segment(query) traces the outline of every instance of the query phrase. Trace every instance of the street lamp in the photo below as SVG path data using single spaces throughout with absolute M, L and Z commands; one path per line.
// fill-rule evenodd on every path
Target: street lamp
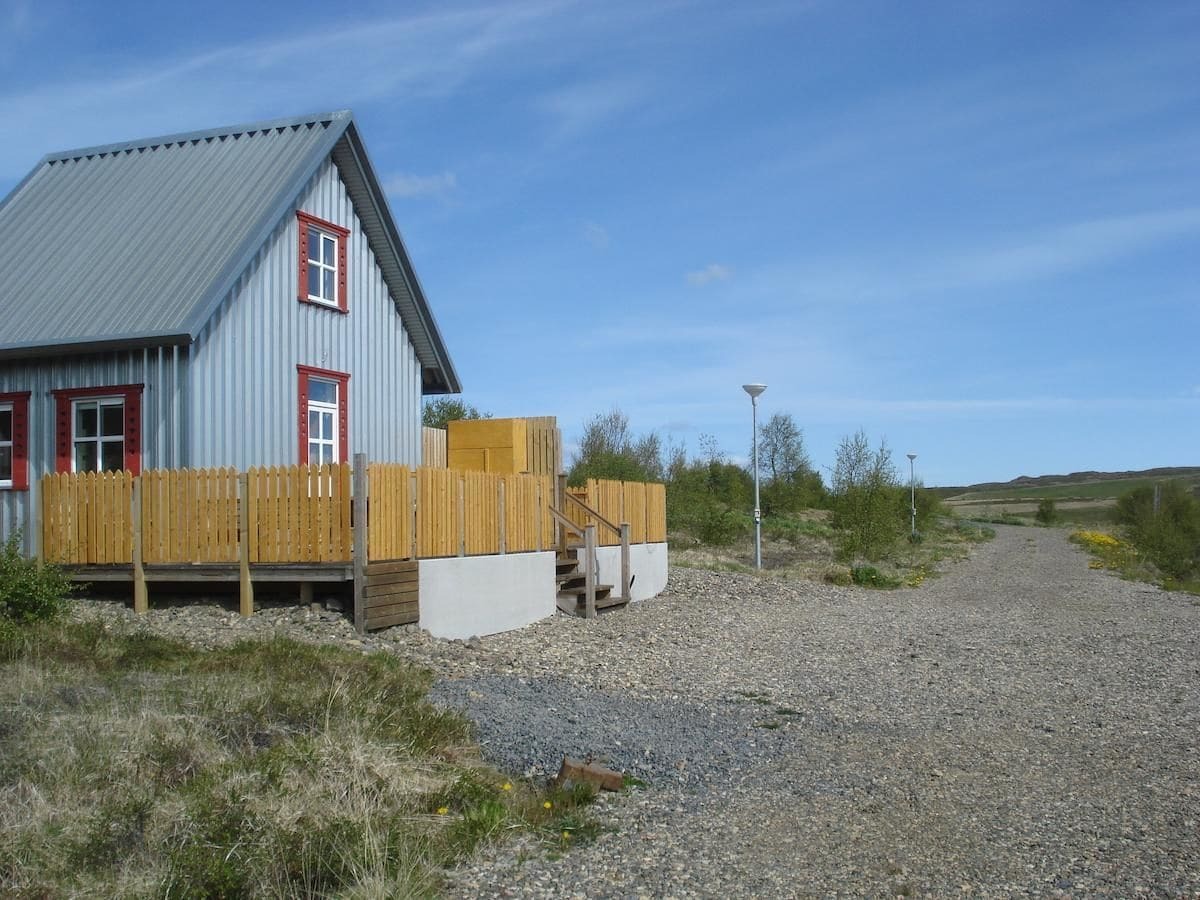
M 917 455 L 911 452 L 906 454 L 910 462 L 910 499 L 911 521 L 911 540 L 915 541 L 916 537 L 916 529 L 915 524 L 916 518 L 915 495 L 915 478 L 914 461 Z
M 759 471 L 757 451 L 757 426 L 756 417 L 757 399 L 767 388 L 766 384 L 752 383 L 742 385 L 744 391 L 751 397 L 752 406 L 753 450 L 754 496 L 755 548 L 755 566 L 757 570 L 761 570 L 761 516 L 759 494 Z

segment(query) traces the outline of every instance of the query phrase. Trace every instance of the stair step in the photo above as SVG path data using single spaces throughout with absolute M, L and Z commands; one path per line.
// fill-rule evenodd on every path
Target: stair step
M 586 596 L 586 585 L 564 587 L 560 586 L 559 591 L 560 594 L 573 594 L 581 597 Z M 602 593 L 606 596 L 612 591 L 615 585 L 596 584 L 595 589 L 598 603 L 599 598 Z
M 586 612 L 586 602 L 581 598 L 575 601 L 571 595 L 560 595 L 556 601 L 558 609 L 566 614 L 584 618 Z M 629 602 L 628 598 L 612 595 L 601 598 L 598 595 L 595 605 L 597 612 L 605 612 L 625 607 Z

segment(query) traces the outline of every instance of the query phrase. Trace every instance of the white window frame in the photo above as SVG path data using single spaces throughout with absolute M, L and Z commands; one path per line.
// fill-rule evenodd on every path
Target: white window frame
M 78 472 L 78 444 L 82 442 L 94 443 L 96 447 L 96 468 L 86 471 L 107 472 L 103 467 L 103 444 L 120 442 L 122 450 L 120 470 L 124 470 L 126 454 L 125 413 L 125 397 L 121 395 L 78 398 L 71 401 L 71 472 Z M 78 410 L 81 405 L 94 405 L 96 409 L 97 423 L 95 436 L 77 436 L 76 429 L 78 418 Z M 103 408 L 114 406 L 121 408 L 122 427 L 120 436 L 103 436 Z
M 332 297 L 325 297 L 307 292 L 307 283 L 305 287 L 308 301 L 340 309 L 338 293 L 340 289 L 338 266 L 340 236 L 311 223 L 304 223 L 309 232 L 307 243 L 306 277 L 312 267 L 316 267 L 321 276 L 317 281 L 322 290 L 325 283 L 324 272 L 332 272 Z M 325 240 L 333 244 L 333 265 L 324 263 L 322 252 Z M 317 259 L 313 258 L 313 235 L 317 238 Z
M 13 479 L 14 469 L 16 462 L 14 454 L 15 448 L 12 429 L 15 424 L 15 411 L 14 406 L 10 401 L 0 402 L 0 413 L 8 413 L 10 418 L 10 436 L 8 440 L 0 439 L 0 448 L 9 448 L 10 467 L 7 479 L 0 476 L 0 489 L 11 489 L 14 483 Z
M 308 419 L 308 461 L 309 465 L 330 464 L 337 464 L 341 461 L 339 457 L 340 439 L 339 430 L 339 410 L 342 399 L 339 383 L 335 380 L 309 375 L 309 395 L 306 412 Z M 314 412 L 323 418 L 328 415 L 331 426 L 329 439 L 313 435 L 312 416 Z M 313 384 L 329 385 L 333 388 L 335 400 L 332 404 L 312 399 Z M 312 444 L 318 445 L 318 459 L 313 459 Z M 325 459 L 325 449 L 329 451 L 329 458 Z

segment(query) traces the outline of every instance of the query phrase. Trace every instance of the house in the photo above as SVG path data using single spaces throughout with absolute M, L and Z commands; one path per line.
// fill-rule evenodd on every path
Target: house
M 0 537 L 22 527 L 30 551 L 38 480 L 46 473 L 94 470 L 266 465 L 343 461 L 358 451 L 380 461 L 420 464 L 422 395 L 460 392 L 461 386 L 350 111 L 341 111 L 49 154 L 0 204 L 0 470 Z

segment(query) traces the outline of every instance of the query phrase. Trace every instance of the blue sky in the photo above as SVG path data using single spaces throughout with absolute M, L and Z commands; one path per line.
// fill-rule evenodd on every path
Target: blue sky
M 569 444 L 589 416 L 619 406 L 638 432 L 654 429 L 698 452 L 700 434 L 711 434 L 734 460 L 748 455 L 750 407 L 741 383 L 767 382 L 759 413 L 789 412 L 802 427 L 814 462 L 830 467 L 839 438 L 860 428 L 890 444 L 899 463 L 911 448 L 926 484 L 958 484 L 1072 470 L 1200 464 L 1200 375 L 1196 363 L 1200 274 L 1200 3 L 1012 2 L 518 3 L 166 4 L 0 0 L 0 195 L 49 151 L 330 109 L 352 108 L 472 403 L 497 415 L 557 415 Z

